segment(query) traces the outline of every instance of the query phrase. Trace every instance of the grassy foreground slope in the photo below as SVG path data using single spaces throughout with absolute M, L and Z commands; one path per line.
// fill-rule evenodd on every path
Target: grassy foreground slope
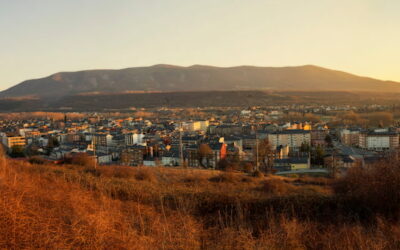
M 378 175 L 375 170 L 367 171 L 354 170 L 344 179 L 337 181 L 307 178 L 291 179 L 272 177 L 251 177 L 241 173 L 230 173 L 193 170 L 154 168 L 101 167 L 97 169 L 74 165 L 57 166 L 44 164 L 36 165 L 21 161 L 6 159 L 2 157 L 0 161 L 0 248 L 9 248 L 126 249 L 395 249 L 400 247 L 399 204 L 399 179 L 398 166 L 382 166 L 387 173 Z

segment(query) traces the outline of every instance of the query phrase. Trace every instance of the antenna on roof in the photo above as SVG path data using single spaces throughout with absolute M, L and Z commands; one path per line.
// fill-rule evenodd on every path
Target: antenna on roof
M 180 164 L 182 168 L 184 165 L 183 152 L 182 137 L 182 122 L 180 122 L 179 125 L 179 146 L 180 160 Z

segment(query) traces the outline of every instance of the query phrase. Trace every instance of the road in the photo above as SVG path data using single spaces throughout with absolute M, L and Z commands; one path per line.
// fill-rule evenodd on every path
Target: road
M 360 155 L 364 156 L 367 155 L 374 155 L 375 153 L 373 152 L 350 146 L 342 144 L 341 142 L 337 141 L 334 140 L 333 143 L 334 147 L 338 149 L 342 154 L 351 155 Z

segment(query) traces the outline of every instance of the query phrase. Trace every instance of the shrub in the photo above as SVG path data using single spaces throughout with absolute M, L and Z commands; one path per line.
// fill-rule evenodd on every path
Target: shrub
M 252 173 L 254 170 L 254 168 L 252 164 L 250 163 L 244 163 L 242 166 L 243 171 L 247 173 Z
M 218 162 L 218 169 L 225 171 L 235 171 L 240 169 L 239 165 L 235 163 L 231 162 L 227 161 L 229 160 L 223 159 Z
M 97 169 L 93 167 L 87 167 L 83 169 L 83 172 L 86 173 L 90 174 L 94 176 L 99 177 L 101 176 L 101 172 Z
M 85 153 L 75 153 L 77 154 L 70 155 L 65 157 L 63 161 L 66 164 L 70 164 L 84 166 L 93 166 L 94 164 L 94 160 Z
M 99 169 L 102 175 L 106 177 L 123 178 L 132 178 L 134 175 L 134 169 L 133 167 L 119 166 L 100 166 Z
M 325 177 L 315 177 L 303 176 L 299 178 L 293 181 L 293 182 L 301 184 L 318 185 L 322 186 L 327 185 L 330 183 L 331 183 L 332 179 L 329 179 Z
M 257 170 L 253 172 L 252 175 L 254 177 L 259 178 L 263 178 L 264 176 L 264 174 L 259 170 Z
M 46 163 L 46 160 L 42 158 L 39 156 L 33 156 L 28 159 L 29 163 L 34 164 L 42 165 L 42 164 Z
M 188 175 L 184 177 L 182 181 L 185 183 L 201 183 L 205 181 L 206 180 L 204 176 L 200 175 L 193 174 L 189 175 Z
M 217 164 L 217 168 L 221 170 L 227 170 L 229 166 L 229 162 L 225 159 L 220 159 L 222 160 L 219 160 Z
M 241 182 L 248 183 L 254 182 L 253 181 L 253 179 L 249 177 L 244 176 L 241 180 Z
M 209 179 L 209 181 L 216 182 L 224 182 L 233 183 L 238 181 L 238 179 L 236 175 L 234 173 L 230 172 L 224 172 L 226 173 L 222 173 Z
M 277 179 L 268 179 L 264 184 L 263 190 L 268 193 L 271 194 L 283 195 L 284 194 L 289 193 L 289 191 L 293 190 L 293 187 L 289 184 L 288 184 L 281 180 Z
M 113 177 L 118 178 L 129 178 L 133 177 L 133 171 L 127 167 L 111 167 L 112 169 Z
M 368 168 L 364 168 L 358 167 L 350 169 L 348 171 L 344 177 L 338 179 L 333 185 L 335 193 L 338 195 L 344 196 L 356 201 L 365 206 L 385 216 L 398 216 L 400 212 L 400 164 L 397 162 L 383 162 Z
M 143 167 L 136 170 L 135 175 L 134 175 L 136 180 L 144 181 L 153 182 L 157 181 L 157 178 L 153 171 L 149 168 L 147 167 Z

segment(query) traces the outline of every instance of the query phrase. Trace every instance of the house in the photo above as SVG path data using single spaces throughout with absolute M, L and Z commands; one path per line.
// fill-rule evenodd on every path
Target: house
M 182 136 L 182 142 L 183 146 L 197 145 L 198 145 L 200 141 L 202 138 L 201 136 L 197 135 L 186 135 Z
M 274 163 L 273 168 L 278 171 L 288 171 L 304 169 L 309 169 L 310 167 L 310 161 L 309 157 L 302 157 L 296 158 L 292 157 L 294 158 L 276 159 L 275 158 Z
M 95 155 L 93 151 L 88 151 L 87 154 L 93 159 L 94 156 L 96 160 L 96 163 L 100 165 L 104 165 L 111 164 L 112 162 L 112 156 L 113 155 L 104 153 L 98 152 L 97 151 Z
M 324 166 L 328 168 L 332 168 L 341 169 L 345 168 L 346 169 L 362 165 L 362 157 L 360 156 L 351 155 L 343 154 L 336 155 L 332 154 L 333 155 L 328 155 L 324 157 Z
M 59 150 L 53 150 L 48 157 L 49 160 L 53 160 L 54 161 L 63 159 L 69 152 L 58 149 Z
M 214 143 L 209 145 L 212 151 L 212 157 L 210 161 L 210 164 L 212 168 L 216 168 L 219 161 L 226 158 L 227 154 L 227 145 L 224 143 Z
M 227 136 L 235 134 L 241 134 L 242 132 L 242 128 L 240 125 L 234 124 L 223 124 L 225 125 L 221 125 L 213 127 L 209 127 L 209 133 L 212 134 L 216 134 L 222 136 Z
M 164 153 L 164 154 L 161 158 L 161 164 L 164 166 L 179 166 L 180 164 L 180 160 L 179 151 L 174 149 L 172 149 L 168 151 Z
M 156 160 L 157 159 L 151 158 L 147 159 L 146 158 L 143 162 L 143 166 L 149 166 L 154 167 L 159 165 Z
M 260 138 L 257 138 L 256 135 L 246 135 L 242 137 L 242 140 L 243 150 L 252 150 L 257 147 L 256 146 L 257 140 L 259 144 L 260 142 Z
M 208 168 L 216 168 L 219 161 L 226 158 L 227 156 L 227 145 L 224 143 L 214 143 L 216 142 L 207 144 L 210 150 L 210 154 L 201 156 L 199 152 L 199 148 L 194 145 L 191 146 L 186 148 L 186 152 L 188 161 L 188 165 L 192 167 L 197 167 L 202 166 Z
M 120 156 L 120 161 L 122 165 L 131 166 L 138 166 L 143 165 L 143 163 L 144 155 L 146 151 L 146 147 L 142 146 L 133 146 L 122 150 Z
M 226 136 L 228 137 L 224 137 L 224 143 L 226 143 L 228 145 L 232 145 L 240 149 L 244 148 L 243 147 L 243 141 L 241 137 L 235 136 Z
M 112 163 L 112 156 L 111 154 L 97 153 L 96 152 L 97 162 L 97 163 L 101 165 L 110 164 Z
M 74 133 L 70 133 L 66 135 L 66 140 L 68 143 L 72 143 L 81 141 L 81 136 L 78 134 Z

